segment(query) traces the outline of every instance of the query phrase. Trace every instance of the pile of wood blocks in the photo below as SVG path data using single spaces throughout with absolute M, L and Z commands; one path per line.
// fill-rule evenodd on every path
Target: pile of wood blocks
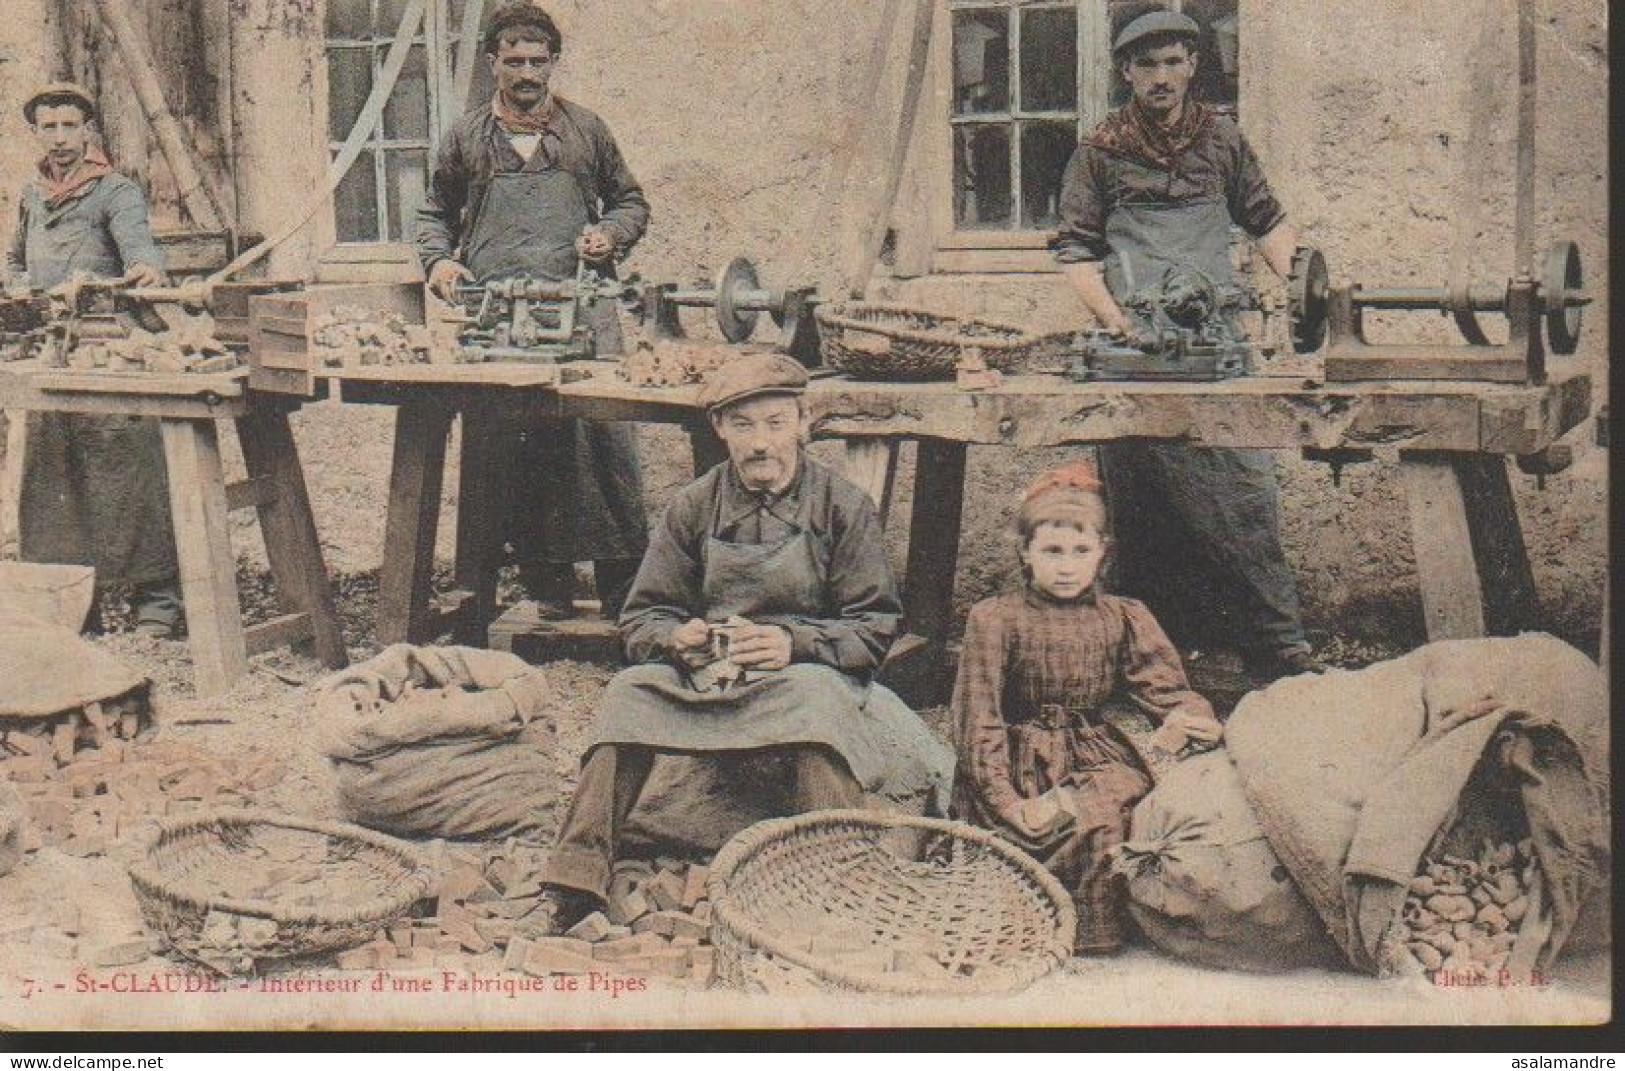
M 615 865 L 607 910 L 590 914 L 562 936 L 542 936 L 540 869 L 545 853 L 510 844 L 482 864 L 466 856 L 456 856 L 438 894 L 437 916 L 391 926 L 366 945 L 338 954 L 339 968 L 360 970 L 453 964 L 469 956 L 499 956 L 502 968 L 538 976 L 608 973 L 662 977 L 707 985 L 714 972 L 714 951 L 709 942 L 711 905 L 704 892 L 708 868 L 663 858 L 655 862 L 627 861 Z
M 1532 911 L 1538 912 L 1541 893 L 1541 870 L 1531 839 L 1515 843 L 1486 841 L 1476 860 L 1442 853 L 1437 859 L 1425 859 L 1418 875 L 1412 880 L 1402 912 L 1408 950 L 1424 971 L 1496 977 L 1503 969 L 1527 973 L 1533 966 L 1533 948 L 1524 956 L 1515 956 L 1519 927 Z
M 285 773 L 282 762 L 268 751 L 251 751 L 242 757 L 227 758 L 169 741 L 152 740 L 144 700 L 132 709 L 93 704 L 69 716 L 38 724 L 14 722 L 0 736 L 0 777 L 13 783 L 25 801 L 30 820 L 22 831 L 25 852 L 49 845 L 75 857 L 102 856 L 119 840 L 153 831 L 159 819 L 209 807 L 246 805 L 254 794 L 277 784 Z
M 310 328 L 310 348 L 326 368 L 345 367 L 404 365 L 426 363 L 429 359 L 426 329 L 411 329 L 400 315 L 353 305 L 341 305 L 313 318 Z
M 743 349 L 732 350 L 722 346 L 707 346 L 663 339 L 652 342 L 641 340 L 635 344 L 631 352 L 622 358 L 617 368 L 617 376 L 636 386 L 679 386 L 701 382 L 707 374 L 739 355 L 750 351 Z
M 9 904 L 6 916 L 0 923 L 0 945 L 21 959 L 30 953 L 55 960 L 107 968 L 123 967 L 143 962 L 156 954 L 153 943 L 142 931 L 124 926 L 109 929 L 104 920 L 100 926 L 85 924 L 79 906 L 70 898 L 59 897 L 45 902 L 35 900 Z
M 67 354 L 67 366 L 74 371 L 172 373 L 211 373 L 228 371 L 241 365 L 242 359 L 213 336 L 209 321 L 200 319 L 178 321 L 168 331 L 153 333 L 135 326 L 125 338 L 82 341 Z

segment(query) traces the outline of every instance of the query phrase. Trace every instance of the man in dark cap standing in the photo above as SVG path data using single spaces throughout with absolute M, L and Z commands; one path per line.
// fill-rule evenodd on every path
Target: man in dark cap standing
M 1052 247 L 1084 303 L 1104 328 L 1124 336 L 1143 328 L 1124 308 L 1139 285 L 1155 284 L 1169 268 L 1196 270 L 1223 286 L 1234 280 L 1228 242 L 1232 223 L 1248 232 L 1268 266 L 1283 277 L 1289 273 L 1298 238 L 1235 122 L 1187 95 L 1197 67 L 1198 24 L 1184 14 L 1155 10 L 1128 23 L 1114 44 L 1114 59 L 1132 92 L 1132 101 L 1096 127 L 1068 164 L 1061 199 L 1062 222 Z M 1239 643 L 1247 667 L 1261 680 L 1318 669 L 1303 628 L 1298 592 L 1279 541 L 1278 489 L 1271 455 L 1266 451 L 1198 448 L 1185 443 L 1120 442 L 1102 447 L 1103 468 L 1119 547 L 1119 587 L 1145 601 L 1181 640 L 1222 638 Z M 1178 575 L 1182 562 L 1196 575 Z
M 165 465 L 157 421 L 145 418 L 33 412 L 29 417 L 21 495 L 20 548 L 24 561 L 94 565 L 99 586 L 129 585 L 136 631 L 170 639 L 181 623 L 181 601 Z M 55 83 L 32 95 L 22 108 L 42 152 L 37 174 L 23 189 L 18 226 L 7 254 L 7 287 L 53 289 L 78 275 L 97 279 L 120 278 L 144 287 L 164 283 L 163 259 L 150 230 L 145 193 L 134 182 L 117 172 L 93 137 L 94 103 L 86 90 L 72 83 Z
M 449 301 L 458 281 L 490 282 L 520 276 L 555 281 L 573 278 L 582 259 L 606 272 L 645 234 L 650 218 L 648 203 L 603 120 L 591 112 L 548 91 L 562 48 L 562 35 L 549 15 L 526 0 L 511 0 L 493 12 L 483 43 L 497 87 L 493 101 L 464 115 L 451 129 L 439 149 L 427 198 L 417 213 L 415 243 L 432 291 Z M 512 499 L 507 536 L 514 546 L 524 584 L 549 617 L 564 614 L 571 597 L 575 562 L 593 559 L 596 585 L 606 616 L 614 619 L 647 541 L 635 426 L 577 420 L 546 420 L 524 430 L 512 444 L 513 467 L 529 484 Z M 601 356 L 622 353 L 622 335 L 613 302 L 599 301 L 588 312 Z
M 866 493 L 806 457 L 805 368 L 781 354 L 737 358 L 712 374 L 700 397 L 730 458 L 677 493 L 650 543 L 619 622 L 630 666 L 609 683 L 569 811 L 543 878 L 551 890 L 555 928 L 565 928 L 604 902 L 620 831 L 647 781 L 656 752 L 784 755 L 792 762 L 791 812 L 861 806 L 867 791 L 942 814 L 954 756 L 892 692 L 870 681 L 896 635 L 902 612 L 876 513 Z

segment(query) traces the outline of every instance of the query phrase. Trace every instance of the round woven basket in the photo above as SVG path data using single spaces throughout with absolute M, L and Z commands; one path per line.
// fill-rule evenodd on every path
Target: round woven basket
M 991 369 L 1012 373 L 1036 351 L 1040 341 L 1036 334 L 1015 326 L 988 320 L 941 315 L 901 306 L 871 303 L 850 303 L 820 306 L 815 313 L 820 327 L 821 349 L 825 363 L 855 379 L 912 381 L 954 378 L 962 360 L 975 351 Z
M 763 993 L 819 988 L 901 995 L 971 995 L 1016 992 L 1056 969 L 1072 954 L 1076 912 L 1063 886 L 1030 856 L 990 833 L 958 822 L 851 811 L 828 811 L 758 823 L 729 840 L 713 862 L 707 888 L 713 904 L 712 940 L 717 950 L 716 985 Z
M 130 866 L 131 882 L 148 928 L 180 956 L 226 974 L 251 972 L 265 963 L 354 947 L 369 940 L 380 927 L 405 916 L 433 887 L 433 871 L 408 845 L 357 826 L 243 810 L 212 810 L 164 824 L 145 856 Z

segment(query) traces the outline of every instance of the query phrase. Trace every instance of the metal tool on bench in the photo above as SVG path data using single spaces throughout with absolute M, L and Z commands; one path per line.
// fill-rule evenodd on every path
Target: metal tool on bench
M 643 296 L 644 321 L 655 337 L 676 338 L 685 335 L 677 312 L 681 308 L 713 308 L 719 330 L 728 343 L 742 343 L 751 338 L 763 313 L 767 314 L 780 330 L 779 347 L 809 367 L 819 363 L 818 329 L 813 313 L 820 300 L 814 287 L 774 289 L 763 285 L 752 261 L 742 257 L 731 260 L 709 288 L 682 288 L 673 283 L 647 286 Z
M 1367 287 L 1357 283 L 1322 284 L 1324 300 L 1309 294 L 1307 276 L 1300 278 L 1295 270 L 1291 285 L 1303 292 L 1298 301 L 1306 315 L 1294 321 L 1294 335 L 1313 349 L 1325 342 L 1325 376 L 1332 382 L 1380 379 L 1441 379 L 1516 384 L 1540 384 L 1546 381 L 1546 352 L 1569 356 L 1578 348 L 1583 308 L 1592 300 L 1584 290 L 1581 256 L 1574 242 L 1552 244 L 1542 259 L 1503 285 L 1467 283 L 1441 287 Z M 1465 340 L 1465 345 L 1389 345 L 1369 343 L 1365 336 L 1364 313 L 1433 312 L 1451 316 Z M 1500 313 L 1508 320 L 1508 341 L 1500 346 L 1490 342 L 1477 318 L 1480 312 Z
M 0 345 L 6 341 L 12 321 L 19 324 L 49 365 L 66 366 L 69 353 L 82 343 L 128 339 L 137 328 L 154 333 L 170 332 L 180 325 L 195 334 L 198 326 L 180 320 L 197 313 L 208 313 L 214 322 L 206 328 L 217 342 L 240 349 L 247 346 L 247 301 L 251 296 L 286 291 L 300 285 L 289 281 L 263 281 L 220 283 L 196 281 L 170 286 L 138 286 L 119 279 L 90 279 L 77 277 L 49 291 L 32 291 L 0 297 Z
M 0 361 L 25 360 L 38 356 L 49 340 L 51 320 L 49 297 L 42 292 L 23 289 L 0 292 Z
M 1272 354 L 1272 349 L 1249 340 L 1240 331 L 1238 315 L 1262 307 L 1258 296 L 1247 288 L 1218 284 L 1202 271 L 1184 266 L 1170 266 L 1154 284 L 1139 287 L 1122 305 L 1135 327 L 1126 338 L 1097 329 L 1077 333 L 1066 348 L 1070 378 L 1082 381 L 1111 380 L 1220 380 L 1253 373 L 1259 360 Z
M 459 336 L 463 360 L 475 363 L 500 362 L 553 363 L 597 359 L 597 340 L 586 314 L 593 301 L 613 298 L 636 311 L 642 294 L 636 277 L 623 281 L 605 277 L 582 262 L 573 280 L 550 281 L 521 276 L 479 284 L 458 284 L 454 298 L 466 310 Z

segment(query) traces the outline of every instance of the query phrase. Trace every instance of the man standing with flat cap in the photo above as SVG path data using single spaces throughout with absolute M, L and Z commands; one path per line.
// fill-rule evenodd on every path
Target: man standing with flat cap
M 426 201 L 417 212 L 415 243 L 432 291 L 449 301 L 459 281 L 485 283 L 522 276 L 551 281 L 573 279 L 582 259 L 606 274 L 643 237 L 650 219 L 649 205 L 602 118 L 548 90 L 562 51 L 563 36 L 550 16 L 527 0 L 509 0 L 493 12 L 483 46 L 497 87 L 492 102 L 467 113 L 452 127 L 439 149 Z M 635 426 L 563 419 L 540 421 L 516 433 L 510 449 L 514 472 L 527 481 L 511 499 L 507 538 L 513 544 L 524 584 L 547 617 L 568 614 L 576 561 L 594 561 L 595 583 L 606 616 L 614 619 L 647 541 Z M 602 357 L 623 353 L 622 334 L 613 301 L 594 302 L 587 316 Z
M 733 360 L 710 375 L 700 399 L 730 458 L 679 491 L 654 533 L 619 623 L 631 665 L 609 683 L 572 803 L 544 875 L 555 907 L 554 927 L 563 929 L 603 903 L 621 829 L 642 791 L 657 752 L 787 755 L 793 770 L 791 812 L 862 806 L 866 791 L 942 814 L 954 756 L 892 692 L 870 681 L 898 632 L 901 610 L 875 509 L 865 492 L 807 458 L 802 447 L 808 429 L 804 367 L 784 355 L 752 355 Z
M 1228 240 L 1232 223 L 1245 229 L 1270 267 L 1281 277 L 1289 273 L 1298 238 L 1235 122 L 1187 95 L 1197 67 L 1198 24 L 1179 12 L 1153 11 L 1129 22 L 1113 45 L 1114 60 L 1133 94 L 1130 103 L 1104 120 L 1079 147 L 1067 168 L 1061 198 L 1061 225 L 1052 247 L 1087 308 L 1105 329 L 1126 337 L 1149 327 L 1124 310 L 1140 287 L 1154 287 L 1169 269 L 1200 272 L 1222 287 L 1234 281 Z M 1303 629 L 1298 592 L 1279 541 L 1278 492 L 1272 456 L 1266 451 L 1198 448 L 1187 443 L 1115 442 L 1101 451 L 1117 546 L 1124 548 L 1118 574 L 1122 592 L 1140 598 L 1183 640 L 1237 642 L 1251 672 L 1262 680 L 1319 669 Z
M 140 633 L 172 638 L 181 622 L 181 601 L 164 457 L 157 420 L 124 416 L 30 413 L 21 495 L 20 540 L 23 561 L 94 565 L 98 586 L 128 584 L 135 627 Z M 101 279 L 120 278 L 142 287 L 165 283 L 163 259 L 151 233 L 145 195 L 135 183 L 116 171 L 91 134 L 96 109 L 88 92 L 73 83 L 55 83 L 32 95 L 22 109 L 43 153 L 35 175 L 21 193 L 19 223 L 6 255 L 8 289 L 52 289 L 78 276 Z

